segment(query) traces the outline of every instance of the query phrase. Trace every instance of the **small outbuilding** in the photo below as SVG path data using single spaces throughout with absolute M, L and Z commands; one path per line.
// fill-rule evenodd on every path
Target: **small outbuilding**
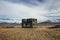
M 37 27 L 37 19 L 31 18 L 27 19 L 22 19 L 22 28 L 30 28 Z

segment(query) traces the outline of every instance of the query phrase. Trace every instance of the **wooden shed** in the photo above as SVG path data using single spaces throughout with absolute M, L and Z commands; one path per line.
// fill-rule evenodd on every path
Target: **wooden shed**
M 30 18 L 28 19 L 22 19 L 22 28 L 30 28 L 37 27 L 37 19 Z

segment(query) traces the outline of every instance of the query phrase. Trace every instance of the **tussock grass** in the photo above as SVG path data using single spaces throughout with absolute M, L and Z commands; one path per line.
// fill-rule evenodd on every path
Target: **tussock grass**
M 52 29 L 42 28 L 0 28 L 0 40 L 60 40 L 60 28 L 58 29 L 54 28 L 56 29 Z

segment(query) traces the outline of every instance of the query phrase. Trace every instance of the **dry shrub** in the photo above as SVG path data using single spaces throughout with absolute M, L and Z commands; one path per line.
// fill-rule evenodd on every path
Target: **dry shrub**
M 2 26 L 2 28 L 16 28 L 13 26 Z
M 60 28 L 60 25 L 56 25 L 52 27 L 49 27 L 49 29 L 58 28 Z
M 16 28 L 13 26 L 6 26 L 6 28 Z

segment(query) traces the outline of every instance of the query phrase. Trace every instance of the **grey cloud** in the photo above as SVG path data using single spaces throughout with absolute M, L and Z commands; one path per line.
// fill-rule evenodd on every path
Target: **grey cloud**
M 56 17 L 59 16 L 60 16 L 60 0 L 4 0 L 4 3 L 3 1 L 1 2 L 0 3 L 0 9 L 1 7 L 0 11 L 0 15 L 2 15 L 3 18 L 5 16 L 6 17 L 7 15 L 8 18 L 12 18 L 16 20 L 21 20 L 23 18 L 28 18 L 33 17 L 38 19 L 38 21 L 44 21 L 49 20 L 56 22 L 56 21 L 57 20 L 58 23 L 59 21 L 57 19 L 59 19 L 60 19 L 60 17 Z M 30 6 L 32 7 L 29 7 Z M 26 9 L 26 10 L 25 11 L 25 9 Z M 3 13 L 3 11 L 4 11 L 4 12 Z M 1 13 L 2 13 L 3 14 L 1 14 Z M 23 16 L 22 17 L 22 15 L 23 15 Z M 52 17 L 51 18 L 51 16 L 52 16 Z M 54 18 L 54 16 L 55 16 L 55 17 Z M 0 16 L 0 17 L 1 17 L 1 16 Z M 55 20 L 55 21 L 54 21 L 54 20 Z

